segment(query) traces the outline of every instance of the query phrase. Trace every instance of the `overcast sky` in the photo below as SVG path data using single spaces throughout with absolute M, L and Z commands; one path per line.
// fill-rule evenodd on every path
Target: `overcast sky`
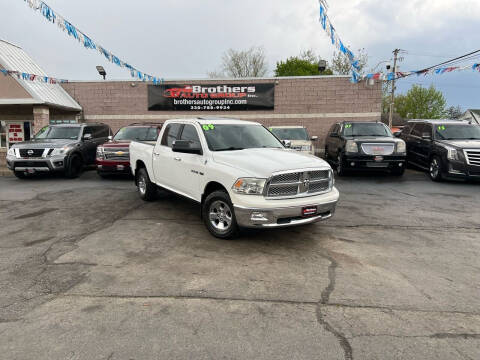
M 271 75 L 277 61 L 297 54 L 304 49 L 312 49 L 327 60 L 331 58 L 333 49 L 318 21 L 318 0 L 182 0 L 141 0 L 129 1 L 107 0 L 86 1 L 48 0 L 49 5 L 94 40 L 126 62 L 149 74 L 170 79 L 206 78 L 206 72 L 218 69 L 222 53 L 229 48 L 244 49 L 253 46 L 262 46 L 266 49 Z M 392 50 L 397 47 L 407 51 L 401 64 L 401 70 L 417 70 L 475 50 L 480 49 L 478 38 L 480 11 L 480 0 L 329 0 L 329 16 L 342 40 L 354 50 L 364 47 L 369 55 L 369 68 L 392 57 Z M 0 15 L 0 37 L 25 49 L 50 76 L 67 79 L 84 80 L 99 79 L 94 65 L 104 65 L 110 79 L 129 79 L 129 72 L 108 62 L 95 51 L 86 49 L 46 20 L 37 12 L 32 11 L 23 0 L 0 0 L 2 7 Z M 467 72 L 411 78 L 399 81 L 399 91 L 404 92 L 414 83 L 433 84 L 445 93 L 449 105 L 460 105 L 464 108 L 480 108 L 480 73 Z M 466 63 L 480 62 L 480 56 Z

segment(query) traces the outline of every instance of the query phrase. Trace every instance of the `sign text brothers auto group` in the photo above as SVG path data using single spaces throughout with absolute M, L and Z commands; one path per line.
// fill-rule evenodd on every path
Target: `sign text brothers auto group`
M 275 85 L 270 83 L 268 84 L 219 84 L 197 85 L 186 85 L 172 84 L 157 86 L 152 84 L 148 88 L 148 98 L 149 110 L 168 111 L 217 111 L 262 110 L 274 110 L 274 97 Z

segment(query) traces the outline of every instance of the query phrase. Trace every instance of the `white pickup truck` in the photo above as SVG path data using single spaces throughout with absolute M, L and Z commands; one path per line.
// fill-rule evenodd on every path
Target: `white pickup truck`
M 158 186 L 201 203 L 203 222 L 213 236 L 226 239 L 235 237 L 241 228 L 273 228 L 307 224 L 330 218 L 334 213 L 340 195 L 334 185 L 333 171 L 326 162 L 318 158 L 286 149 L 280 140 L 259 123 L 228 119 L 208 118 L 166 120 L 156 143 L 134 142 L 130 143 L 130 158 L 131 166 L 140 197 L 147 201 L 154 200 Z

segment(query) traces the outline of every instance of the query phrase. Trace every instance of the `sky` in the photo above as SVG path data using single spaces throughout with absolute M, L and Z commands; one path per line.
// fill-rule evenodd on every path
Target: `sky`
M 271 76 L 277 62 L 310 49 L 327 60 L 331 59 L 334 50 L 329 39 L 319 24 L 319 6 L 317 0 L 182 0 L 141 0 L 129 1 L 107 0 L 85 1 L 47 0 L 48 5 L 99 44 L 143 72 L 167 79 L 188 79 L 207 78 L 207 72 L 219 69 L 222 55 L 228 48 L 245 49 L 254 46 L 264 46 Z M 391 60 L 394 48 L 404 49 L 399 71 L 419 70 L 479 49 L 478 24 L 480 17 L 480 0 L 328 0 L 329 7 L 328 14 L 341 39 L 353 52 L 363 47 L 369 55 L 368 69 L 373 69 L 379 62 Z M 0 38 L 22 47 L 50 76 L 72 80 L 100 80 L 95 65 L 102 65 L 106 69 L 108 80 L 129 79 L 129 72 L 109 62 L 96 51 L 87 49 L 29 7 L 24 0 L 0 0 Z M 460 73 L 412 77 L 398 81 L 398 93 L 404 93 L 414 84 L 433 85 L 443 92 L 449 105 L 466 108 L 480 108 L 480 72 L 467 71 Z M 464 64 L 480 62 L 480 55 Z

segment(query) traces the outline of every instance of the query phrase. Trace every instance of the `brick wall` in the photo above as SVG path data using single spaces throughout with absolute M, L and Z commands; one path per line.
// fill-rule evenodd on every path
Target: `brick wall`
M 126 81 L 118 82 L 73 82 L 62 85 L 65 89 L 83 108 L 82 118 L 88 122 L 103 122 L 109 124 L 114 131 L 133 122 L 156 121 L 164 121 L 165 119 L 185 116 L 210 115 L 246 118 L 260 122 L 266 125 L 302 125 L 307 127 L 311 135 L 317 135 L 320 139 L 318 146 L 323 148 L 323 140 L 327 131 L 334 122 L 344 120 L 354 121 L 363 120 L 380 120 L 381 103 L 382 99 L 380 82 L 370 87 L 364 83 L 351 84 L 348 77 L 330 76 L 323 77 L 285 78 L 231 80 L 173 81 L 167 83 L 198 85 L 205 85 L 219 83 L 275 83 L 275 109 L 271 111 L 236 111 L 194 112 L 148 111 L 147 83 Z

